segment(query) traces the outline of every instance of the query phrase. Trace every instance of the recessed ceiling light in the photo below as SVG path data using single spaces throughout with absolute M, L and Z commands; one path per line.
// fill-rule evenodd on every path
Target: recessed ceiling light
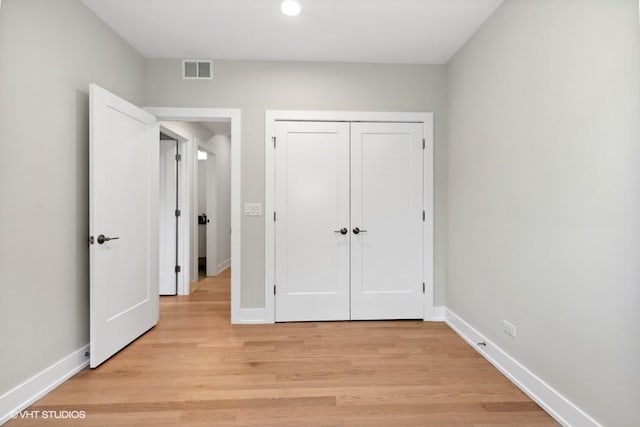
M 301 7 L 299 3 L 297 1 L 293 0 L 284 0 L 281 5 L 281 12 L 288 16 L 295 16 L 299 15 L 301 11 Z

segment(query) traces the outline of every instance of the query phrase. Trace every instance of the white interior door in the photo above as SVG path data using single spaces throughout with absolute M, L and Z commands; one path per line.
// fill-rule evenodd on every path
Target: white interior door
M 216 276 L 218 272 L 217 241 L 217 226 L 218 222 L 217 207 L 217 181 L 216 156 L 208 152 L 206 163 L 206 213 L 207 217 L 206 232 L 206 276 Z
M 276 133 L 276 200 L 275 235 L 276 321 L 333 320 L 344 320 L 349 319 L 349 149 L 349 123 L 278 122 Z
M 176 167 L 177 141 L 169 140 L 160 140 L 160 168 L 159 172 L 160 178 L 159 205 L 160 224 L 159 233 L 159 250 L 160 254 L 159 265 L 159 295 L 177 295 L 177 284 L 175 268 L 177 264 L 177 225 L 175 213 L 177 206 L 177 171 Z
M 96 367 L 156 324 L 159 317 L 158 261 L 159 255 L 158 239 L 159 127 L 154 116 L 95 85 L 90 87 L 90 234 L 94 240 L 90 247 L 90 367 Z
M 351 319 L 394 319 L 423 318 L 423 308 L 423 125 L 415 123 L 351 123 Z

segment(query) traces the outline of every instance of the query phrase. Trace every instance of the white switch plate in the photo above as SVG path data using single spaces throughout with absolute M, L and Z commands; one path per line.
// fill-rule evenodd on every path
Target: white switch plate
M 504 333 L 514 338 L 516 337 L 516 326 L 509 322 L 503 319 L 502 324 L 502 329 Z
M 262 216 L 262 204 L 260 203 L 245 203 L 244 208 L 244 212 L 245 216 Z

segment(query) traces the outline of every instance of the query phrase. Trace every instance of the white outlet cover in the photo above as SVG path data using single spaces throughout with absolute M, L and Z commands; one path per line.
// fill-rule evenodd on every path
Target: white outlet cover
M 516 326 L 509 322 L 503 319 L 502 324 L 502 329 L 504 333 L 514 338 L 516 338 Z
M 262 216 L 262 204 L 260 203 L 245 203 L 244 208 L 244 212 L 245 216 Z

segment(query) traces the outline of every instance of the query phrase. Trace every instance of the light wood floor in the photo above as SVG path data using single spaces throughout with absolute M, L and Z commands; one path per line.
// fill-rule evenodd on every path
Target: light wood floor
M 162 297 L 160 324 L 96 370 L 84 370 L 30 408 L 34 410 L 85 410 L 88 417 L 80 421 L 16 420 L 9 423 L 10 427 L 25 425 L 146 426 L 230 426 L 251 425 L 280 427 L 333 426 L 542 426 L 557 425 L 552 419 L 444 324 L 412 321 L 304 323 L 268 325 L 229 325 L 229 273 L 219 278 L 205 279 L 191 297 Z

